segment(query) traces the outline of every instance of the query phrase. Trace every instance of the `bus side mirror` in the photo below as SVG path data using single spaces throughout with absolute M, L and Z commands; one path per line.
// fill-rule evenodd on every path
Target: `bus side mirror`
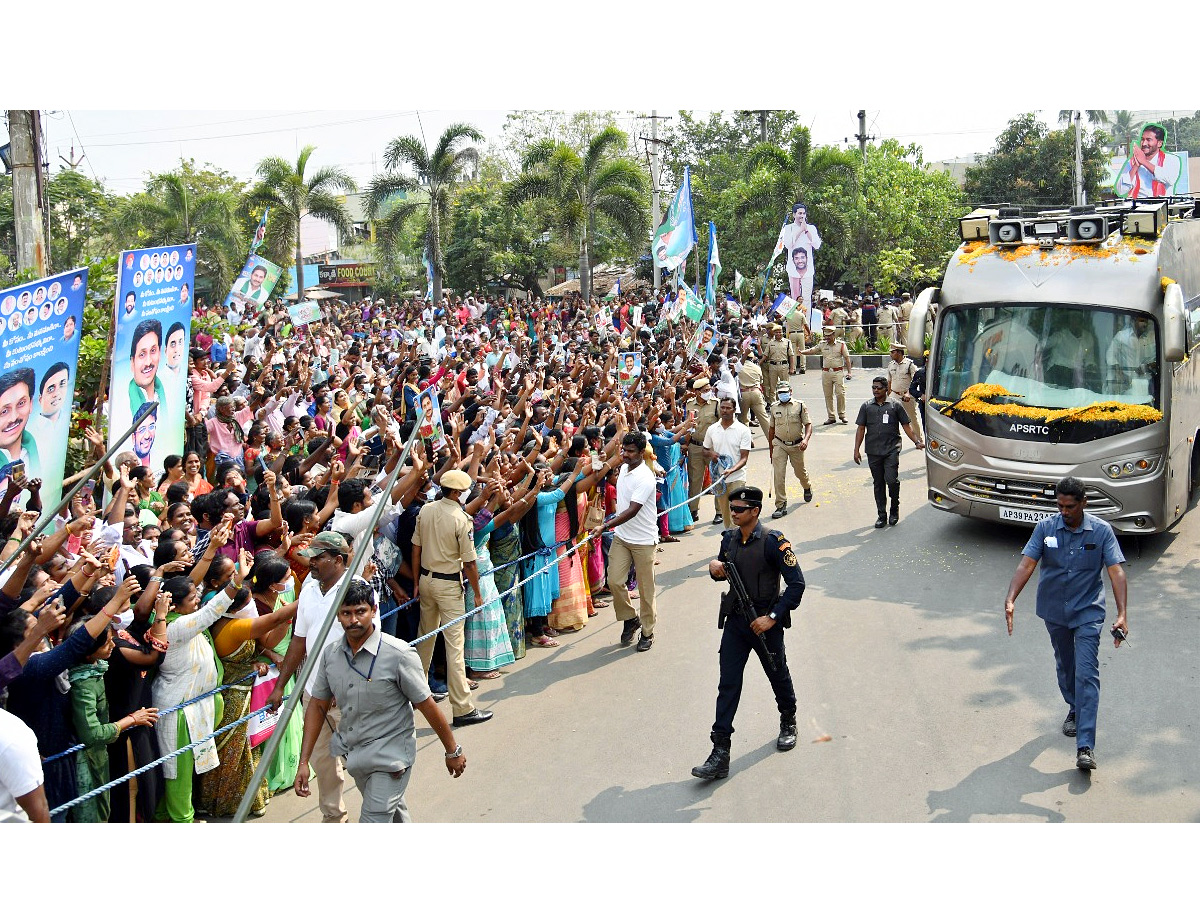
M 928 287 L 919 294 L 911 309 L 907 333 L 907 355 L 913 359 L 919 361 L 924 359 L 926 322 L 931 305 L 938 302 L 940 291 L 937 287 Z
M 1186 314 L 1181 287 L 1176 283 L 1171 283 L 1164 289 L 1163 324 L 1163 332 L 1164 355 L 1167 362 L 1181 362 L 1185 357 L 1187 346 Z

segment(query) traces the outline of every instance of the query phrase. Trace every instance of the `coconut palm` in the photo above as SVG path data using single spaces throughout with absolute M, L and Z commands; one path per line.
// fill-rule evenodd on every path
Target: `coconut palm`
M 197 243 L 196 271 L 198 276 L 211 279 L 213 283 L 229 284 L 239 269 L 243 245 L 238 232 L 236 212 L 240 197 L 231 192 L 202 192 L 190 186 L 186 177 L 177 173 L 156 175 L 148 181 L 144 192 L 128 197 L 119 203 L 114 214 L 113 227 L 119 239 L 128 246 L 155 246 Z
M 350 234 L 352 225 L 339 195 L 356 190 L 355 181 L 339 167 L 325 166 L 308 175 L 308 163 L 316 148 L 310 144 L 301 150 L 294 165 L 281 157 L 270 157 L 261 161 L 257 168 L 258 180 L 246 197 L 247 203 L 270 206 L 268 237 L 269 246 L 294 249 L 296 272 L 296 297 L 303 300 L 303 257 L 300 238 L 300 223 L 306 215 L 332 224 L 342 236 Z
M 1109 120 L 1106 110 L 1059 110 L 1058 115 L 1058 124 L 1069 126 L 1074 122 L 1077 113 L 1081 113 L 1083 117 L 1087 119 L 1088 124 L 1094 126 L 1107 124 Z
M 443 240 L 449 225 L 452 187 L 478 165 L 479 153 L 475 146 L 462 146 L 465 141 L 483 142 L 484 137 L 477 129 L 467 123 L 455 123 L 443 131 L 431 155 L 422 140 L 412 136 L 403 136 L 390 141 L 384 152 L 385 172 L 371 182 L 366 212 L 376 224 L 377 244 L 386 259 L 395 254 L 403 227 L 418 212 L 424 215 L 423 244 L 433 265 L 433 296 L 440 301 L 444 271 Z
M 613 126 L 607 126 L 590 140 L 582 155 L 563 142 L 545 138 L 531 146 L 523 157 L 521 174 L 506 188 L 506 201 L 514 206 L 533 200 L 542 199 L 549 201 L 551 224 L 570 240 L 578 242 L 581 293 L 584 300 L 590 299 L 591 245 L 601 219 L 633 247 L 642 247 L 646 242 L 650 223 L 647 209 L 645 176 L 636 163 L 620 154 L 627 144 L 627 134 Z
M 1143 123 L 1140 119 L 1135 118 L 1135 114 L 1129 110 L 1116 110 L 1109 124 L 1109 132 L 1114 148 L 1120 152 L 1124 152 L 1138 135 Z
M 812 147 L 810 130 L 803 126 L 796 126 L 787 134 L 785 147 L 770 143 L 760 143 L 751 149 L 746 161 L 743 179 L 733 185 L 736 197 L 733 209 L 740 225 L 763 231 L 763 247 L 772 246 L 785 216 L 797 201 L 809 203 L 809 219 L 817 225 L 826 243 L 832 246 L 847 246 L 851 234 L 853 202 L 828 202 L 814 206 L 812 201 L 823 193 L 841 193 L 846 200 L 857 194 L 858 174 L 862 166 L 861 156 L 856 152 L 833 146 Z

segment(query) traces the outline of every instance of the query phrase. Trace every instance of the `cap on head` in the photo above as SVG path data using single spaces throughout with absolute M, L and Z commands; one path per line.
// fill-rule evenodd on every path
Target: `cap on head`
M 351 549 L 343 536 L 339 532 L 323 531 L 313 537 L 306 549 L 299 551 L 299 555 L 309 558 L 313 558 L 325 552 L 336 552 L 348 558 L 351 553 Z
M 444 490 L 469 490 L 472 484 L 472 478 L 465 472 L 455 468 L 441 477 L 440 484 Z
M 743 486 L 729 491 L 728 499 L 730 503 L 740 501 L 761 508 L 763 499 L 763 493 L 760 489 L 750 486 Z
M 773 332 L 782 332 L 782 327 L 779 323 L 775 323 L 770 325 L 770 330 Z
M 825 335 L 829 335 L 836 334 L 836 327 L 831 325 L 827 325 L 822 327 L 822 333 Z
M 702 390 L 710 386 L 710 380 L 705 377 L 694 379 L 693 386 L 693 390 Z
M 890 347 L 889 352 L 893 354 L 898 353 L 902 356 L 904 355 L 905 349 L 902 345 L 895 344 Z

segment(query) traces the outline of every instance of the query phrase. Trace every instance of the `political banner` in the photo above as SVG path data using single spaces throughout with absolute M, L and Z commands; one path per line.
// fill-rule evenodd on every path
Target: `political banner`
M 1190 190 L 1187 151 L 1165 151 L 1168 133 L 1159 123 L 1147 123 L 1143 127 L 1139 138 L 1131 142 L 1126 156 L 1111 158 L 1109 165 L 1111 190 L 1118 198 L 1147 199 L 1186 195 Z
M 292 322 L 296 327 L 307 325 L 322 319 L 323 313 L 317 301 L 309 300 L 288 306 L 287 311 Z
M 652 244 L 652 254 L 657 265 L 671 271 L 678 269 L 682 266 L 688 254 L 698 241 L 698 235 L 695 229 L 690 182 L 690 168 L 685 166 L 683 182 L 673 197 L 664 220 L 655 232 Z
M 418 400 L 424 413 L 424 417 L 419 427 L 419 437 L 423 440 L 431 441 L 434 450 L 438 450 L 447 445 L 437 394 L 436 386 L 427 389 L 419 395 Z
M 196 244 L 123 251 L 120 257 L 108 413 L 108 436 L 109 448 L 131 425 L 136 413 L 145 402 L 158 401 L 157 412 L 142 422 L 134 436 L 117 450 L 132 450 L 140 463 L 155 473 L 163 471 L 165 456 L 182 454 L 186 421 L 186 391 Z
M 280 267 L 261 257 L 251 254 L 226 299 L 224 305 L 232 307 L 240 315 L 247 306 L 256 309 L 267 300 L 282 273 Z
M 794 299 L 786 294 L 781 293 L 774 302 L 771 308 L 771 313 L 785 319 L 789 316 L 796 307 L 797 303 Z
M 719 341 L 723 336 L 718 333 L 716 327 L 710 323 L 706 323 L 699 329 L 692 345 L 691 355 L 700 360 L 707 360 L 710 354 L 714 352 Z
M 683 298 L 682 305 L 684 314 L 693 321 L 698 322 L 702 320 L 706 311 L 705 305 L 685 283 L 681 283 L 679 287 L 679 294 Z
M 24 480 L 41 479 L 40 497 L 44 509 L 52 508 L 60 500 L 75 383 L 88 272 L 85 267 L 0 291 L 0 348 L 4 349 L 0 373 L 0 491 L 1 495 L 14 468 L 23 471 Z
M 628 392 L 642 372 L 641 352 L 626 352 L 621 354 L 617 373 L 619 387 L 624 395 Z

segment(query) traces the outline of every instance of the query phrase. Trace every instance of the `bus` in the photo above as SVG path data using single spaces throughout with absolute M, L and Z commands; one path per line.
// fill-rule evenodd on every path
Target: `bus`
M 1087 485 L 1087 511 L 1108 521 L 1118 533 L 1149 534 L 1166 530 L 1182 516 L 1200 476 L 1200 373 L 1200 202 L 1192 198 L 1154 198 L 1028 213 L 1016 208 L 979 209 L 959 221 L 962 243 L 950 259 L 940 288 L 926 288 L 913 306 L 908 332 L 908 351 L 919 360 L 925 352 L 926 321 L 933 316 L 932 339 L 926 369 L 926 456 L 929 502 L 938 509 L 978 519 L 1032 524 L 1057 512 L 1055 484 L 1072 475 Z

